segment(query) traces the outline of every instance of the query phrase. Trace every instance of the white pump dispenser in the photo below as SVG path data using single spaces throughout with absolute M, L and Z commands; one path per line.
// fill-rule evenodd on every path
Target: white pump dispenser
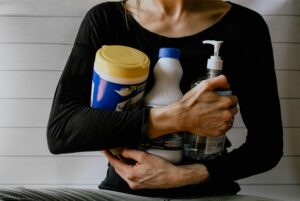
M 207 64 L 207 69 L 209 70 L 218 71 L 218 72 L 220 75 L 223 67 L 223 61 L 219 55 L 220 48 L 223 41 L 205 40 L 207 41 L 203 41 L 203 44 L 210 44 L 214 46 L 214 55 L 209 58 Z M 218 76 L 215 74 L 210 74 L 210 71 L 209 73 L 209 77 L 213 77 Z
M 210 44 L 214 46 L 214 55 L 209 58 L 207 64 L 208 74 L 208 78 L 212 78 L 222 74 L 223 62 L 223 61 L 219 55 L 220 48 L 223 41 L 207 40 L 208 41 L 203 41 L 203 44 Z M 220 136 L 214 137 L 203 137 L 204 139 L 203 138 L 205 145 L 205 149 L 203 155 L 203 159 L 211 159 L 216 157 L 222 154 L 224 147 L 226 138 L 224 134 Z M 226 90 L 215 91 L 220 95 L 231 95 L 231 91 L 227 90 Z
M 184 155 L 191 158 L 198 160 L 207 160 L 215 158 L 223 153 L 225 143 L 225 139 L 226 139 L 225 135 L 214 137 L 208 137 L 196 136 L 190 133 L 185 133 L 184 138 Z M 207 78 L 212 78 L 222 74 L 223 61 L 219 55 L 220 48 L 223 41 L 207 40 L 202 42 L 205 44 L 210 44 L 214 46 L 214 54 L 208 59 L 207 66 L 208 73 L 207 74 Z M 231 90 L 219 90 L 215 92 L 222 96 L 231 95 Z M 202 80 L 196 82 L 196 86 L 197 84 Z

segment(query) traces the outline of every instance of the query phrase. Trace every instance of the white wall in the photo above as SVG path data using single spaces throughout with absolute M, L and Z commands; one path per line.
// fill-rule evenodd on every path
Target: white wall
M 86 11 L 102 0 L 0 0 L 0 187 L 21 185 L 32 186 L 77 186 L 95 188 L 104 176 L 106 168 L 106 159 L 99 153 L 84 153 L 55 156 L 51 155 L 47 149 L 45 129 L 55 88 L 72 46 L 79 25 Z M 260 195 L 290 201 L 300 200 L 300 148 L 297 143 L 300 139 L 300 26 L 300 0 L 232 0 L 232 1 L 254 9 L 263 14 L 270 28 L 273 43 L 282 109 L 285 145 L 284 150 L 284 156 L 278 166 L 268 172 L 239 181 L 242 185 L 242 194 Z M 238 119 L 229 135 L 235 143 L 235 148 L 244 140 L 245 132 L 242 120 Z

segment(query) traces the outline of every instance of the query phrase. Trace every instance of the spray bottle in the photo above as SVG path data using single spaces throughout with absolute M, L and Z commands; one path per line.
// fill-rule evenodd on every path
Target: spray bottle
M 214 137 L 207 137 L 197 136 L 190 133 L 185 133 L 184 138 L 184 149 L 183 154 L 188 157 L 198 160 L 207 160 L 215 158 L 222 154 L 224 149 L 225 139 L 226 139 L 225 135 Z M 205 44 L 210 44 L 214 46 L 214 55 L 209 58 L 207 64 L 207 78 L 212 78 L 222 74 L 223 61 L 219 55 L 220 48 L 223 41 L 206 40 L 202 42 Z M 222 96 L 231 95 L 231 90 L 219 90 L 215 92 Z M 203 80 L 198 80 L 194 85 L 198 84 Z

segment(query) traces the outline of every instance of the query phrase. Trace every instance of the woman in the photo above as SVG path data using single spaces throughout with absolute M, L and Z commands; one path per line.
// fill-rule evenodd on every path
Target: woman
M 145 152 L 133 149 L 124 149 L 121 155 L 135 161 L 134 165 L 123 162 L 106 151 L 105 154 L 110 163 L 106 178 L 99 186 L 100 190 L 59 190 L 50 196 L 59 199 L 66 194 L 73 200 L 80 200 L 76 195 L 81 195 L 83 200 L 99 199 L 128 200 L 154 200 L 150 197 L 175 198 L 179 200 L 198 200 L 202 197 L 210 195 L 231 195 L 239 192 L 239 185 L 234 181 L 269 170 L 277 164 L 282 155 L 282 127 L 272 49 L 268 28 L 261 16 L 253 11 L 233 3 L 219 0 L 140 0 L 127 0 L 129 1 L 103 3 L 92 8 L 84 18 L 75 41 L 73 49 L 57 87 L 49 120 L 47 134 L 50 151 L 55 154 L 85 151 L 98 151 L 120 146 L 136 147 L 142 143 L 174 131 L 188 131 L 198 135 L 216 136 L 225 134 L 231 127 L 231 123 L 239 107 L 243 121 L 247 129 L 247 141 L 240 147 L 213 160 L 199 161 L 184 158 L 180 164 L 174 165 L 159 157 Z M 89 107 L 93 65 L 96 52 L 103 45 L 113 45 L 111 44 L 124 45 L 136 48 L 147 54 L 151 61 L 150 75 L 147 83 L 146 94 L 154 84 L 152 69 L 157 60 L 159 47 L 175 47 L 180 49 L 182 53 L 181 62 L 184 74 L 180 84 L 184 97 L 178 102 L 161 108 L 149 109 L 144 108 L 136 111 L 122 112 L 106 111 Z M 224 75 L 203 82 L 194 88 L 190 89 L 192 82 L 206 73 L 206 62 L 212 51 L 201 44 L 205 40 L 220 40 L 224 42 L 220 54 L 224 61 Z M 217 95 L 213 90 L 230 87 L 234 95 L 225 97 Z M 48 195 L 52 193 L 44 191 Z

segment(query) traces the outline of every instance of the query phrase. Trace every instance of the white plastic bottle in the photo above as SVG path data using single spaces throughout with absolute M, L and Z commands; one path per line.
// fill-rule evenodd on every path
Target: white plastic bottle
M 159 51 L 159 59 L 154 67 L 154 73 L 155 83 L 153 87 L 145 97 L 144 102 L 146 107 L 160 107 L 168 105 L 178 101 L 183 97 L 179 84 L 183 74 L 183 71 L 179 60 L 180 56 L 180 50 L 176 48 L 161 48 Z M 177 163 L 181 161 L 182 157 L 182 147 L 183 133 L 171 133 L 164 136 L 158 138 L 151 141 L 150 145 L 145 150 L 150 153 L 160 156 L 173 163 Z
M 215 158 L 222 154 L 224 149 L 225 142 L 226 136 L 224 135 L 219 136 L 215 137 L 207 137 L 197 136 L 190 133 L 185 133 L 184 137 L 183 154 L 188 157 L 198 160 L 207 160 Z M 208 40 L 202 42 L 205 44 L 209 44 L 214 45 L 214 55 L 209 58 L 207 64 L 207 78 L 212 78 L 222 74 L 223 61 L 219 55 L 219 51 L 222 43 L 224 43 L 221 41 Z M 231 90 L 217 90 L 216 92 L 220 95 L 224 96 L 231 95 Z M 196 86 L 199 83 L 195 83 Z M 201 81 L 203 80 L 199 80 L 199 82 Z

